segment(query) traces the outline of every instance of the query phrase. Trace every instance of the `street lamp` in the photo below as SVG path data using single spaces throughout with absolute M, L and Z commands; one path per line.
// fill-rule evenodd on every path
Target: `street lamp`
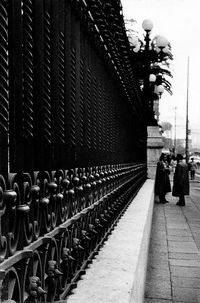
M 161 97 L 162 93 L 163 95 L 164 90 L 164 86 L 161 84 L 157 86 L 157 92 L 159 95 L 161 99 Z
M 157 121 L 154 114 L 154 101 L 159 99 L 163 93 L 165 89 L 171 94 L 171 85 L 167 79 L 165 79 L 164 74 L 168 76 L 172 77 L 171 73 L 168 69 L 169 63 L 169 59 L 173 59 L 172 55 L 170 51 L 170 45 L 167 39 L 160 35 L 155 36 L 151 41 L 150 35 L 153 28 L 153 23 L 150 19 L 145 19 L 142 23 L 142 27 L 145 32 L 144 41 L 143 41 L 136 36 L 132 35 L 130 40 L 132 59 L 133 70 L 135 71 L 135 75 L 141 85 L 144 101 L 144 105 L 146 109 L 147 123 L 149 125 L 157 125 Z
M 149 77 L 149 82 L 151 83 L 155 83 L 156 79 L 156 76 L 154 74 L 150 74 Z

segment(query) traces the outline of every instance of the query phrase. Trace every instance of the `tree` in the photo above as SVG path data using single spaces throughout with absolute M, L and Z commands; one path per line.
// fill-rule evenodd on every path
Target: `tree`
M 161 124 L 163 132 L 167 131 L 171 131 L 172 127 L 172 124 L 169 122 L 162 122 Z
M 167 136 L 165 136 L 165 131 L 166 133 L 171 131 L 172 127 L 172 124 L 169 122 L 163 122 L 160 124 L 162 129 L 163 135 L 164 148 L 166 149 L 170 149 L 169 150 L 173 148 L 173 141 L 170 137 L 169 139 L 169 132 Z
M 164 146 L 163 147 L 164 149 L 168 149 L 169 150 L 173 148 L 173 140 L 171 138 L 167 138 L 163 136 L 163 140 Z

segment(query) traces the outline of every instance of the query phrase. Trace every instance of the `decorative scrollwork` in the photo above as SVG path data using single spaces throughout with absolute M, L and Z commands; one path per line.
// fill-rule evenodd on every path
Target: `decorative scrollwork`
M 18 251 L 19 255 L 28 248 L 29 253 L 18 266 L 23 270 L 18 273 L 18 278 L 22 293 L 23 302 L 37 302 L 43 295 L 49 303 L 65 297 L 80 275 L 84 273 L 87 266 L 97 252 L 102 242 L 106 239 L 115 220 L 144 178 L 144 165 L 108 165 L 99 167 L 77 168 L 66 171 L 40 172 L 35 172 L 32 177 L 28 174 L 10 174 L 10 185 L 12 189 L 5 189 L 5 180 L 0 178 L 2 191 L 1 210 L 2 218 L 8 212 L 10 220 L 8 227 L 8 250 L 10 255 L 14 255 Z M 38 234 L 36 235 L 33 228 L 35 220 L 38 220 Z M 4 288 L 12 287 L 3 278 Z M 7 299 L 15 300 L 14 296 Z M 34 249 L 33 256 L 30 249 Z
M 77 222 L 76 223 L 72 225 L 71 230 L 71 239 L 72 243 L 71 254 L 74 259 L 74 260 L 72 263 L 72 271 L 74 275 L 80 267 L 80 266 L 82 262 L 82 252 L 84 249 L 81 245 L 81 233 L 80 224 L 81 223 Z
M 38 185 L 34 184 L 33 184 L 30 189 L 32 200 L 32 206 L 30 214 L 32 219 L 33 225 L 33 235 L 34 239 L 37 239 L 39 237 L 41 224 L 40 215 L 40 211 L 39 213 L 40 207 L 39 209 L 40 193 L 40 188 Z
M 63 276 L 61 278 L 61 284 L 63 291 L 67 285 L 68 284 L 69 284 L 73 276 L 72 273 L 72 261 L 76 261 L 75 260 L 72 256 L 71 252 L 72 244 L 70 232 L 69 232 L 67 228 L 66 231 L 62 234 L 62 238 L 60 242 L 60 256 L 61 260 L 60 265 L 61 271 L 63 272 Z
M 8 269 L 8 270 L 5 274 L 5 276 L 2 283 L 2 288 L 0 291 L 0 297 L 2 301 L 3 302 L 7 302 L 11 303 L 16 302 L 21 302 L 21 291 L 19 275 L 14 267 L 12 267 Z
M 139 124 L 137 115 L 133 116 L 129 106 L 127 95 L 123 95 L 125 87 L 131 96 L 128 65 L 119 42 L 114 41 L 117 36 L 123 38 L 122 28 L 118 34 L 114 33 L 118 27 L 116 10 L 119 2 L 92 0 L 83 1 L 73 0 L 68 1 L 0 0 L 0 162 L 0 259 L 0 302 L 10 302 L 54 302 L 60 299 L 64 299 L 101 245 L 119 214 L 145 179 L 145 166 L 130 164 L 113 165 L 112 163 L 123 163 L 127 161 L 146 161 L 145 149 L 146 131 L 143 124 Z M 133 146 L 134 139 L 133 134 L 136 126 L 139 130 L 139 136 L 144 144 L 140 148 Z M 142 156 L 133 157 L 142 150 Z M 24 132 L 18 134 L 19 129 Z
M 57 295 L 58 296 L 61 291 L 61 277 L 63 274 L 59 269 L 58 264 L 59 266 L 58 255 L 59 257 L 58 251 L 58 247 L 56 242 L 53 238 L 51 242 L 47 247 L 47 253 L 45 263 L 45 291 L 47 291 L 47 296 L 46 298 L 47 302 L 54 302 L 54 301 Z
M 32 242 L 33 236 L 33 222 L 34 216 L 32 216 L 32 210 L 34 207 L 32 199 L 32 191 L 31 193 L 32 187 L 32 180 L 30 175 L 28 174 L 24 174 L 23 177 L 23 201 L 20 202 L 23 203 L 19 206 L 18 207 L 18 211 L 21 211 L 21 214 L 23 211 L 24 215 L 26 213 L 28 214 L 24 217 L 23 226 L 24 232 L 23 230 L 24 236 L 24 244 L 25 246 L 30 244 Z
M 20 226 L 19 217 L 17 211 L 17 207 L 20 203 L 19 202 L 21 199 L 19 186 L 16 179 L 18 175 L 14 174 L 11 180 L 11 188 L 13 189 L 8 190 L 4 193 L 5 197 L 5 200 L 9 202 L 7 204 L 9 217 L 8 232 L 8 246 L 9 254 L 13 255 L 16 251 L 19 243 L 20 233 Z
M 57 218 L 56 219 L 57 224 L 61 224 L 62 223 L 66 220 L 67 204 L 67 197 L 65 194 L 65 186 L 63 182 L 64 178 L 64 172 L 60 170 L 61 171 L 55 171 L 57 172 L 53 173 L 52 178 L 53 181 L 57 186 L 56 192 L 54 197 L 56 206 L 56 210 L 55 208 L 56 213 L 55 213 Z
M 47 293 L 46 291 L 42 289 L 41 284 L 40 278 L 36 276 L 31 276 L 33 277 L 29 277 L 29 285 L 28 290 L 30 297 L 29 299 L 24 302 L 30 302 L 30 300 L 32 300 L 31 302 L 37 298 L 39 298 Z
M 7 232 L 6 227 L 4 223 L 4 218 L 6 221 L 6 216 L 5 218 L 6 212 L 6 198 L 5 200 L 6 192 L 6 186 L 4 178 L 0 174 L 0 263 L 3 261 L 6 256 L 7 252 L 7 238 L 6 240 Z
M 45 234 L 45 233 L 50 231 L 51 229 L 51 222 L 50 203 L 50 197 L 48 184 L 49 184 L 51 180 L 48 172 L 42 172 L 37 175 L 36 184 L 40 189 L 40 199 L 39 203 L 40 207 L 40 223 L 42 220 L 43 224 L 41 226 L 41 234 Z
M 39 252 L 36 250 L 33 255 L 27 263 L 26 261 L 26 267 L 24 281 L 23 298 L 23 302 L 38 302 L 37 299 L 39 299 L 47 293 L 43 288 L 42 283 L 43 285 L 43 276 L 42 261 Z

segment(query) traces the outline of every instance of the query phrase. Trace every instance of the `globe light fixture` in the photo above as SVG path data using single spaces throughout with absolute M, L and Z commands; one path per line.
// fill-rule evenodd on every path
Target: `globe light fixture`
M 137 46 L 138 42 L 139 42 L 138 37 L 134 36 L 131 36 L 131 38 L 130 42 L 132 47 L 135 48 Z
M 133 50 L 136 54 L 137 53 L 140 51 L 140 47 L 141 47 L 140 43 L 138 42 L 136 46 L 135 45 L 135 49 L 134 47 Z
M 162 93 L 163 95 L 164 90 L 164 86 L 161 84 L 157 86 L 157 91 L 160 97 L 161 97 Z
M 145 19 L 142 23 L 142 27 L 146 32 L 150 32 L 152 30 L 153 26 L 153 22 L 149 19 Z
M 172 76 L 168 68 L 170 64 L 166 62 L 168 58 L 173 59 L 172 55 L 170 51 L 171 47 L 168 41 L 165 37 L 161 35 L 156 35 L 152 40 L 151 36 L 151 32 L 153 28 L 153 22 L 149 19 L 145 19 L 142 23 L 142 27 L 145 32 L 143 40 L 133 35 L 130 40 L 131 50 L 132 50 L 133 64 L 136 76 L 139 81 L 142 94 L 146 108 L 147 125 L 158 125 L 158 120 L 155 119 L 154 102 L 159 100 L 165 89 L 171 94 L 171 85 L 168 80 L 163 77 L 163 75 Z M 157 113 L 157 119 L 160 114 Z
M 158 35 L 156 39 L 156 44 L 158 48 L 163 49 L 166 47 L 167 47 L 168 43 L 168 41 L 164 36 Z
M 151 83 L 155 83 L 156 79 L 156 76 L 154 74 L 150 74 L 149 77 L 150 84 Z

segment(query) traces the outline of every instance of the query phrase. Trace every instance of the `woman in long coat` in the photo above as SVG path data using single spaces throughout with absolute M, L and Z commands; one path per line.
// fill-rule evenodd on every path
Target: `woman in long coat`
M 181 154 L 177 154 L 177 164 L 175 170 L 174 176 L 173 185 L 172 195 L 178 197 L 179 197 L 179 202 L 178 200 L 177 205 L 181 206 L 185 206 L 185 195 L 189 195 L 189 179 L 188 164 L 183 161 L 183 157 Z
M 168 202 L 165 197 L 165 196 L 167 192 L 171 192 L 171 187 L 169 177 L 169 170 L 166 159 L 166 155 L 163 153 L 162 153 L 159 160 L 157 164 L 156 174 L 155 181 L 155 194 L 159 196 L 160 203 L 166 203 Z

